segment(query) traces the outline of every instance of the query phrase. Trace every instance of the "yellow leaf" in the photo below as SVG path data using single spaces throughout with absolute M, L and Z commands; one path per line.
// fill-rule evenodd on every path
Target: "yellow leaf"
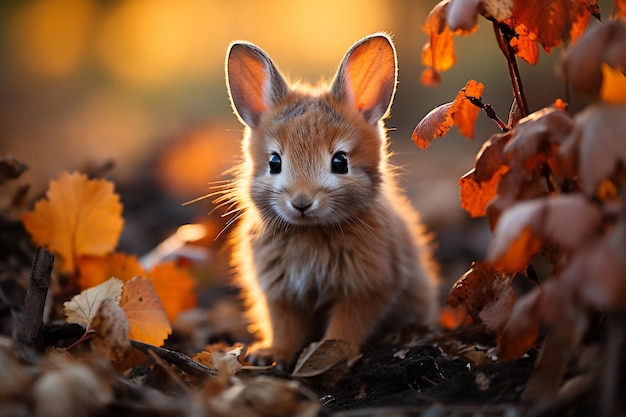
M 119 302 L 122 292 L 123 282 L 113 277 L 101 284 L 83 291 L 82 292 L 63 304 L 67 322 L 82 324 L 88 329 L 92 321 L 96 315 L 103 301 L 107 299 L 112 299 L 115 303 Z
M 113 250 L 117 244 L 123 225 L 122 206 L 111 182 L 104 180 L 90 180 L 85 175 L 77 173 L 68 174 L 63 172 L 56 181 L 51 181 L 46 195 L 47 199 L 43 199 L 37 202 L 33 211 L 24 213 L 21 218 L 25 228 L 37 244 L 49 248 L 58 258 L 57 266 L 62 273 L 73 273 L 75 269 L 75 259 L 81 255 L 103 255 Z
M 170 322 L 173 322 L 181 312 L 195 307 L 197 300 L 194 290 L 196 285 L 195 281 L 184 269 L 177 267 L 175 263 L 170 261 L 158 264 L 150 271 L 149 276 L 155 291 L 159 298 Z
M 124 311 L 129 322 L 130 326 L 129 338 L 142 342 L 157 346 L 161 346 L 172 330 L 162 305 L 152 285 L 150 279 L 138 276 L 125 283 L 121 299 L 120 305 Z

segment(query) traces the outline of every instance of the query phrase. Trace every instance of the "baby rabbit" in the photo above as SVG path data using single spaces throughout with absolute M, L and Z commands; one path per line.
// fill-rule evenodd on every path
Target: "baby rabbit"
M 388 34 L 377 33 L 360 40 L 346 54 L 332 83 L 316 87 L 288 83 L 267 55 L 257 46 L 244 42 L 232 43 L 227 53 L 226 70 L 228 89 L 234 111 L 245 126 L 243 141 L 244 162 L 235 169 L 235 181 L 217 202 L 233 204 L 238 223 L 231 237 L 233 248 L 232 263 L 244 295 L 250 318 L 260 338 L 247 358 L 254 363 L 287 365 L 307 343 L 322 339 L 342 339 L 348 341 L 354 357 L 367 340 L 409 324 L 430 325 L 436 316 L 436 284 L 428 250 L 418 229 L 418 216 L 398 188 L 388 160 L 386 132 L 382 120 L 387 115 L 395 92 L 397 69 L 395 49 Z

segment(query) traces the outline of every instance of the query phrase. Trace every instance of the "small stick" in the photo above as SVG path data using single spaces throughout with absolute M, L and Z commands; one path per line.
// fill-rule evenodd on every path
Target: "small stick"
M 42 351 L 44 347 L 43 326 L 43 315 L 47 294 L 51 279 L 51 275 L 54 259 L 54 255 L 45 248 L 39 247 L 35 256 L 29 280 L 29 287 L 26 294 L 25 301 L 24 317 L 17 337 L 19 343 Z
M 167 349 L 144 343 L 135 340 L 131 340 L 131 345 L 135 348 L 147 354 L 151 351 L 168 363 L 175 365 L 191 375 L 198 377 L 212 377 L 217 375 L 218 371 L 207 367 L 200 363 L 181 353 Z

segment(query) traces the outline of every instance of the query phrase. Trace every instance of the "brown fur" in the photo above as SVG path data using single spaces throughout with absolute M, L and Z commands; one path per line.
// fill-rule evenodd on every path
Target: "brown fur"
M 229 90 L 234 109 L 246 127 L 243 143 L 244 161 L 237 169 L 233 188 L 227 191 L 221 201 L 235 204 L 239 222 L 231 237 L 237 282 L 243 290 L 252 322 L 261 339 L 251 358 L 261 364 L 272 360 L 287 362 L 308 342 L 322 339 L 343 339 L 349 341 L 354 356 L 368 339 L 410 324 L 431 325 L 436 315 L 436 283 L 431 267 L 429 251 L 419 230 L 418 216 L 397 186 L 392 169 L 388 163 L 387 138 L 382 119 L 387 114 L 395 89 L 397 67 L 393 45 L 386 34 L 376 34 L 359 41 L 346 55 L 332 85 L 315 88 L 287 83 L 267 55 L 251 44 L 235 43 L 230 46 L 227 64 Z M 331 173 L 331 158 L 341 150 L 348 157 L 348 174 Z M 281 156 L 281 173 L 269 173 L 268 162 L 273 151 Z M 303 215 L 295 206 L 311 203 Z

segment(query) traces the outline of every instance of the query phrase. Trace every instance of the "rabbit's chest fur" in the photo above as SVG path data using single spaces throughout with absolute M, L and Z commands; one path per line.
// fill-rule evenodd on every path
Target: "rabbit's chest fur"
M 384 286 L 385 276 L 393 276 L 389 272 L 390 261 L 381 262 L 372 250 L 372 246 L 377 246 L 377 252 L 387 251 L 361 230 L 351 225 L 343 225 L 339 227 L 316 227 L 294 228 L 273 233 L 261 233 L 252 240 L 255 268 L 258 272 L 259 283 L 268 297 L 276 299 L 295 299 L 313 308 L 331 301 L 339 295 L 357 295 L 361 292 L 371 291 L 375 287 Z

